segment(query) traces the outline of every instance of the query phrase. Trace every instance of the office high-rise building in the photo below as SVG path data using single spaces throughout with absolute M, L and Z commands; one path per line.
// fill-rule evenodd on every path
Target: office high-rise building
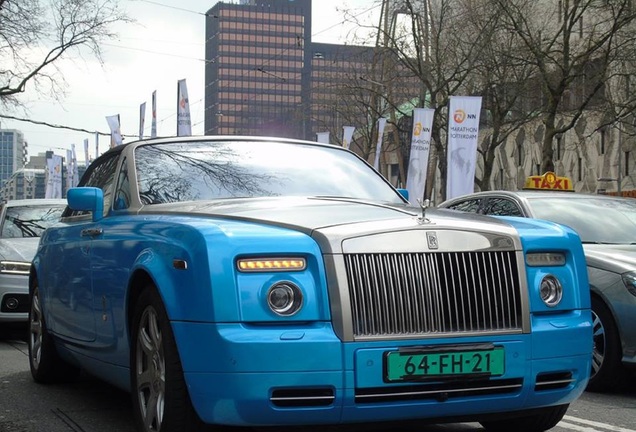
M 311 0 L 249 0 L 234 4 L 220 2 L 207 12 L 206 38 L 205 134 L 268 135 L 302 138 L 310 138 L 308 119 L 310 80 L 310 51 L 305 46 L 311 43 Z
M 368 129 L 370 117 L 390 116 L 386 100 L 410 101 L 416 95 L 419 83 L 409 71 L 382 53 L 387 51 L 375 47 L 316 43 L 311 40 L 312 0 L 246 0 L 236 3 L 219 2 L 206 13 L 205 134 L 266 135 L 316 140 L 316 132 L 330 131 L 340 136 L 344 125 Z M 399 82 L 399 86 L 385 86 L 383 82 L 388 84 Z M 366 136 L 363 141 L 370 142 L 372 136 Z
M 0 186 L 4 184 L 11 176 L 17 170 L 25 166 L 28 146 L 21 131 L 13 129 L 0 129 Z

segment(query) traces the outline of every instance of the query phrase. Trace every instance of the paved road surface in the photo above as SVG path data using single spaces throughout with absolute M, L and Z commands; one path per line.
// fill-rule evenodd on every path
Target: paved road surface
M 18 340 L 21 334 L 0 337 L 0 432 L 134 432 L 130 398 L 128 394 L 86 375 L 82 375 L 76 382 L 62 385 L 46 386 L 35 384 L 32 380 L 28 369 L 27 346 L 24 340 Z M 608 395 L 585 393 L 582 398 L 571 406 L 566 417 L 552 432 L 636 432 L 636 379 L 626 382 L 625 389 Z M 484 430 L 476 423 L 439 425 L 369 425 L 349 428 L 350 431 L 403 432 L 476 432 Z M 338 428 L 312 427 L 311 432 L 342 431 Z M 230 429 L 234 431 L 247 431 L 244 429 Z M 264 429 L 270 432 L 274 429 Z

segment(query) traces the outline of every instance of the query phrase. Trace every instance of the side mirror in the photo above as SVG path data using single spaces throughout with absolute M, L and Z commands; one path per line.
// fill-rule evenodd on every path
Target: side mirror
M 408 201 L 409 199 L 409 193 L 407 189 L 399 188 L 397 190 L 400 194 L 401 195 Z
M 88 211 L 92 212 L 92 220 L 95 222 L 101 220 L 103 217 L 104 201 L 104 197 L 102 189 L 93 187 L 78 187 L 69 189 L 67 193 L 67 199 L 69 207 L 73 210 L 84 211 Z

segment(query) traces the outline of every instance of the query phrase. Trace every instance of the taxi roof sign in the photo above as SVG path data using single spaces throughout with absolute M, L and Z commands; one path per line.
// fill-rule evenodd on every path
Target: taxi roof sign
M 539 176 L 529 176 L 526 180 L 523 190 L 546 190 L 567 191 L 574 192 L 574 189 L 572 185 L 572 181 L 567 177 L 558 176 L 553 172 L 547 172 L 543 175 Z

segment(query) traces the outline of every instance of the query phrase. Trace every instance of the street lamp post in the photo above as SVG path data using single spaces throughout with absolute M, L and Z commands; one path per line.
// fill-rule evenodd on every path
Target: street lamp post
M 617 182 L 617 187 L 618 195 L 622 197 L 622 128 L 619 123 L 618 150 L 618 159 Z
M 622 196 L 622 129 L 619 125 L 618 132 L 618 155 L 617 160 L 618 158 L 617 176 L 616 178 L 608 177 L 601 177 L 597 178 L 597 182 L 617 182 L 617 192 L 619 196 Z

